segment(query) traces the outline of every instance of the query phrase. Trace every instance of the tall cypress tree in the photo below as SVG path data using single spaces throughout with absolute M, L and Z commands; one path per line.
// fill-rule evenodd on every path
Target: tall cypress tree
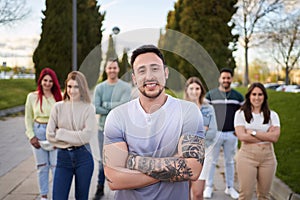
M 107 79 L 107 75 L 105 71 L 105 68 L 107 64 L 108 60 L 113 59 L 118 59 L 117 53 L 116 53 L 114 41 L 111 33 L 109 36 L 108 44 L 108 48 L 106 54 L 106 58 L 104 66 L 104 70 L 102 76 L 102 81 L 106 80 Z M 119 60 L 118 63 L 119 65 Z
M 131 81 L 131 76 L 130 72 L 131 70 L 130 65 L 128 61 L 128 55 L 127 51 L 128 51 L 125 47 L 123 50 L 123 53 L 121 61 L 119 65 L 120 66 L 120 70 L 119 77 L 128 82 Z
M 57 1 L 46 1 L 46 9 L 43 13 L 45 17 L 42 20 L 42 29 L 41 38 L 38 45 L 33 54 L 33 61 L 35 65 L 36 73 L 36 78 L 38 78 L 42 69 L 48 67 L 53 69 L 57 74 L 61 86 L 63 86 L 67 75 L 72 69 L 72 0 L 67 0 L 61 1 L 55 0 Z M 105 13 L 103 14 L 99 13 L 99 7 L 96 0 L 77 0 L 77 62 L 79 67 L 82 62 L 89 53 L 95 47 L 101 43 L 102 35 L 101 28 Z M 101 57 L 100 53 L 99 57 Z
M 229 48 L 229 45 L 235 47 L 238 37 L 237 35 L 232 35 L 231 31 L 234 27 L 234 24 L 228 25 L 231 20 L 232 16 L 236 11 L 235 5 L 238 0 L 226 0 L 222 1 L 216 0 L 204 0 L 200 1 L 194 0 L 178 0 L 174 7 L 174 11 L 170 11 L 168 17 L 168 23 L 166 27 L 167 28 L 175 30 L 193 39 L 203 47 L 207 51 L 218 67 L 218 68 L 227 67 L 234 69 L 235 67 L 235 62 L 231 53 L 236 49 L 232 48 Z M 166 57 L 167 63 L 174 63 L 174 59 L 177 63 L 177 65 L 179 72 L 187 78 L 191 76 L 203 76 L 189 63 L 183 58 L 175 55 Z M 193 54 L 193 49 L 190 49 L 190 45 L 183 40 L 180 39 L 176 41 L 173 40 L 178 46 L 180 52 L 184 55 Z M 167 40 L 167 33 L 162 40 Z M 162 42 L 160 43 L 167 43 L 168 41 Z M 199 67 L 205 67 L 204 65 Z

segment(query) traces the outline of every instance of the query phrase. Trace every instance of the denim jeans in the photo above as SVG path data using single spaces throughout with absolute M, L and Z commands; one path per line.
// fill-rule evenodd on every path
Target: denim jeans
M 224 157 L 225 172 L 226 184 L 227 187 L 233 187 L 234 185 L 234 158 L 237 148 L 237 137 L 233 134 L 235 133 L 230 131 L 228 132 L 219 132 L 220 136 L 217 141 L 213 149 L 212 150 L 212 155 L 211 153 L 212 158 L 212 162 L 211 167 L 208 178 L 206 181 L 206 186 L 212 187 L 213 185 L 214 175 L 216 166 L 218 162 L 218 159 L 221 147 L 223 147 Z
M 104 185 L 105 180 L 104 169 L 102 161 L 103 147 L 104 138 L 103 131 L 100 131 L 99 129 L 98 136 L 99 147 L 100 155 L 99 165 L 98 180 L 98 185 Z
M 31 145 L 33 152 L 37 168 L 38 186 L 39 184 L 40 195 L 47 195 L 49 190 L 49 172 L 51 168 L 52 174 L 53 176 L 55 172 L 56 163 L 57 159 L 57 150 L 49 151 L 44 150 L 41 148 L 37 149 Z M 47 124 L 40 124 L 35 122 L 33 128 L 35 135 L 38 139 L 39 140 L 46 140 L 46 130 Z
M 73 150 L 62 149 L 58 149 L 57 161 L 57 165 L 53 183 L 53 200 L 69 200 L 69 192 L 71 187 L 73 176 L 75 176 L 75 198 L 78 200 L 87 200 L 89 195 L 89 190 L 94 167 L 93 159 L 89 145 L 85 145 Z

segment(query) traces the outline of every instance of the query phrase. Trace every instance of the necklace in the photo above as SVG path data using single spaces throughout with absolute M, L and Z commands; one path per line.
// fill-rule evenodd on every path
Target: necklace
M 224 98 L 226 103 L 227 103 L 227 99 L 230 97 L 231 91 L 231 90 L 227 92 L 220 91 L 221 96 Z

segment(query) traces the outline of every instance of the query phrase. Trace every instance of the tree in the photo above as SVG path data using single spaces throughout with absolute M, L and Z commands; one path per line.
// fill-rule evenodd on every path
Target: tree
M 270 23 L 273 28 L 273 32 L 269 34 L 269 38 L 270 38 L 273 45 L 272 51 L 274 60 L 281 66 L 285 69 L 285 84 L 287 85 L 290 83 L 289 76 L 290 73 L 299 62 L 300 52 L 300 12 L 299 10 L 294 13 L 290 14 L 286 16 L 280 22 L 274 23 Z
M 30 13 L 30 9 L 26 6 L 26 0 L 1 0 L 0 3 L 0 25 L 10 24 L 23 19 Z
M 170 55 L 166 56 L 167 63 L 173 63 L 182 75 L 187 78 L 191 76 L 204 76 L 204 74 L 199 74 L 199 70 L 196 70 L 196 67 L 205 68 L 209 66 L 193 66 L 192 63 L 187 62 L 187 58 L 191 55 L 194 55 L 190 60 L 196 60 L 200 58 L 200 55 L 195 55 L 194 56 L 195 49 L 191 48 L 193 43 L 198 43 L 206 50 L 218 67 L 218 68 L 227 67 L 234 69 L 235 67 L 235 62 L 232 53 L 235 49 L 235 45 L 238 37 L 237 35 L 232 35 L 231 31 L 234 27 L 234 23 L 231 23 L 232 15 L 237 11 L 234 7 L 236 0 L 228 0 L 224 1 L 212 0 L 204 0 L 200 1 L 194 0 L 178 0 L 174 7 L 174 11 L 170 11 L 168 15 L 168 22 L 166 28 L 180 32 L 183 36 L 177 39 L 172 38 L 174 34 L 167 31 L 160 42 L 163 49 L 170 49 L 169 46 L 176 46 L 172 49 L 176 49 L 185 57 Z M 186 43 L 186 37 L 192 38 Z
M 115 46 L 112 35 L 111 33 L 109 36 L 108 44 L 108 48 L 106 53 L 106 57 L 104 67 L 105 68 L 107 64 L 108 60 L 113 59 L 118 59 L 118 57 L 116 51 Z M 102 81 L 106 80 L 107 79 L 107 75 L 104 69 L 102 76 Z M 119 60 L 118 63 L 119 65 Z
M 41 38 L 37 47 L 34 52 L 33 59 L 36 71 L 36 78 L 38 78 L 42 69 L 46 67 L 52 68 L 57 74 L 61 86 L 63 87 L 67 75 L 72 69 L 72 1 L 46 1 L 46 9 L 43 13 L 45 17 L 42 21 L 42 31 Z M 77 0 L 77 25 L 78 23 L 77 32 L 77 61 L 80 65 L 94 48 L 98 48 L 102 38 L 102 34 L 101 29 L 105 14 L 99 14 L 99 7 L 96 0 Z M 92 70 L 98 76 L 100 66 L 101 56 L 101 52 L 97 51 L 99 55 L 93 57 L 98 57 L 98 63 L 94 63 L 93 65 L 89 65 L 89 69 L 84 73 L 90 73 Z M 90 87 L 93 86 L 89 84 Z
M 128 49 L 126 48 L 124 48 L 123 53 L 123 55 L 120 63 L 119 64 L 120 69 L 119 76 L 120 77 L 124 80 L 128 82 L 132 81 L 131 80 L 131 72 L 130 74 L 131 69 L 130 65 L 128 61 Z
M 252 82 L 262 82 L 266 80 L 269 74 L 269 70 L 266 62 L 262 61 L 263 60 L 256 59 L 249 66 L 251 70 L 249 74 L 249 77 L 251 77 Z
M 264 19 L 269 15 L 276 12 L 282 5 L 282 0 L 240 0 L 237 4 L 238 9 L 237 13 L 234 17 L 234 22 L 237 24 L 236 29 L 240 36 L 240 40 L 242 45 L 244 49 L 245 64 L 244 81 L 244 86 L 247 86 L 249 84 L 248 55 L 249 48 L 256 45 L 262 44 L 262 41 L 259 40 L 259 37 L 253 37 L 265 32 L 265 23 Z

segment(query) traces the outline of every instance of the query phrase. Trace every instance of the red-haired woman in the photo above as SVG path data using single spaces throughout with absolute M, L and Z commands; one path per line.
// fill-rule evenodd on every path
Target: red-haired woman
M 37 91 L 32 92 L 28 94 L 25 106 L 25 120 L 26 134 L 32 146 L 33 152 L 35 159 L 36 164 L 38 171 L 38 180 L 41 200 L 46 200 L 48 195 L 49 175 L 49 170 L 52 169 L 52 174 L 54 174 L 56 163 L 57 151 L 47 142 L 46 137 L 46 128 L 50 114 L 51 109 L 55 102 L 62 100 L 62 96 L 59 83 L 57 77 L 55 73 L 52 69 L 48 68 L 44 68 L 41 72 L 37 84 Z

